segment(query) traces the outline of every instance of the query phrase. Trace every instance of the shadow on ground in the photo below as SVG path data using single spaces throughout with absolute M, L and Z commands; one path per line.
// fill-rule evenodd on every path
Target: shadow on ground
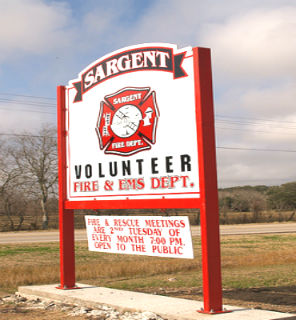
M 269 304 L 274 304 L 280 306 L 290 306 L 293 308 L 292 312 L 296 312 L 296 286 L 285 286 L 283 287 L 268 287 L 256 288 L 240 289 L 224 290 L 222 295 L 226 298 L 231 299 L 237 299 L 249 302 Z
M 283 312 L 296 313 L 296 286 L 284 286 L 280 287 L 266 287 L 258 288 L 236 289 L 223 289 L 223 304 L 246 307 L 250 308 L 261 309 Z M 160 288 L 158 289 L 154 288 L 150 290 L 144 290 L 146 292 L 169 296 L 203 301 L 202 288 L 180 288 L 176 289 L 168 288 Z

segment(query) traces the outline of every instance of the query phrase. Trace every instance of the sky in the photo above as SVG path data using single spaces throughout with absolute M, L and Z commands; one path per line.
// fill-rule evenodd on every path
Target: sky
M 150 42 L 175 43 L 178 47 L 195 46 L 211 48 L 213 75 L 218 175 L 219 188 L 240 185 L 277 185 L 296 180 L 296 0 L 290 0 L 145 0 L 63 0 L 59 1 L 43 0 L 0 0 L 0 134 L 31 132 L 36 133 L 44 123 L 56 124 L 56 85 L 66 85 L 69 80 L 77 78 L 78 73 L 91 63 L 106 54 L 126 46 Z

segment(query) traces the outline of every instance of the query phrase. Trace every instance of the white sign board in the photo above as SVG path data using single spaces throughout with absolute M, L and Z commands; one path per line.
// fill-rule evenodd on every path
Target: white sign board
M 153 256 L 177 258 L 183 258 L 194 259 L 190 226 L 188 217 L 169 217 L 147 216 L 85 216 L 88 240 L 88 246 L 90 251 L 94 251 L 110 253 L 132 254 Z
M 66 89 L 67 157 L 67 178 L 68 184 L 67 197 L 70 201 L 143 199 L 200 198 L 195 98 L 193 53 L 191 47 L 180 49 L 170 44 L 154 43 L 127 47 L 102 57 L 83 70 L 75 80 L 70 81 Z

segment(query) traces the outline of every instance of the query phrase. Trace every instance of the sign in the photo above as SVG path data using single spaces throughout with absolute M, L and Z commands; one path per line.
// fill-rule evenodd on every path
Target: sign
M 200 199 L 200 189 L 198 159 L 198 141 L 197 134 L 193 51 L 191 47 L 179 49 L 174 45 L 154 43 L 134 46 L 121 49 L 105 56 L 92 63 L 80 73 L 77 79 L 70 81 L 66 89 L 67 173 L 67 200 L 74 201 L 121 200 Z
M 95 251 L 109 253 L 134 254 L 141 255 L 165 257 L 176 258 L 183 258 L 194 259 L 193 252 L 190 226 L 188 217 L 169 217 L 147 216 L 92 216 L 85 216 L 88 240 L 88 246 L 90 251 Z
M 77 289 L 75 282 L 74 209 L 105 209 L 200 208 L 200 214 L 204 305 L 203 313 L 222 313 L 222 291 L 217 180 L 212 79 L 210 49 L 197 47 L 178 49 L 176 45 L 157 43 L 132 46 L 118 50 L 99 59 L 83 70 L 76 79 L 69 82 L 68 86 L 57 86 L 58 158 L 59 182 L 60 268 L 60 289 Z M 155 253 L 159 249 L 170 243 L 171 235 L 162 239 L 163 230 L 157 237 L 155 248 L 148 248 L 148 243 L 139 243 L 140 247 L 133 247 L 130 238 L 119 238 L 128 240 L 124 245 L 130 252 L 134 250 L 144 253 Z M 172 247 L 179 247 L 182 240 L 183 256 L 190 256 L 184 234 Z M 90 232 L 98 243 L 104 242 L 104 232 Z M 123 236 L 123 227 L 117 226 L 116 236 Z M 139 220 L 139 229 L 149 228 Z M 136 234 L 125 234 L 126 237 L 141 236 Z M 162 230 L 157 224 L 152 230 Z M 182 254 L 181 249 L 175 249 L 177 254 Z M 101 225 L 107 230 L 108 225 Z M 106 243 L 106 250 L 111 250 Z

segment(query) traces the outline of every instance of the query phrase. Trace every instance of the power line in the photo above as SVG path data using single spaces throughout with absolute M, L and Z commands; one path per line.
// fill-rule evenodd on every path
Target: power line
M 254 179 L 239 179 L 235 180 L 235 179 L 232 180 L 220 178 L 218 180 L 218 190 L 224 191 L 225 189 L 229 189 L 237 187 L 243 187 L 253 185 L 257 186 L 265 184 L 267 184 L 267 186 L 272 186 L 275 184 L 281 184 L 295 182 L 296 176 L 294 179 L 289 177 L 289 179 L 285 178 L 267 179 L 262 178 Z
M 240 131 L 244 131 L 256 133 L 273 134 L 274 134 L 274 132 L 257 130 L 253 130 L 243 129 L 228 127 L 221 127 L 215 126 L 216 129 L 229 130 Z M 279 134 L 284 135 L 290 135 L 295 136 L 295 132 L 294 134 L 292 133 L 282 133 L 282 132 Z
M 283 152 L 296 153 L 296 150 L 291 150 L 285 149 L 287 150 L 279 149 L 268 149 L 250 148 L 242 148 L 236 147 L 220 146 L 216 146 L 217 149 L 239 150 L 246 151 L 253 151 L 272 152 Z M 48 137 L 46 136 L 39 135 L 23 134 L 5 133 L 0 133 L 0 136 L 15 136 L 20 137 Z M 50 136 L 50 138 L 58 138 L 55 136 Z
M 42 111 L 37 110 L 21 109 L 14 109 L 14 110 L 7 108 L 0 107 L 0 110 L 16 111 L 25 112 L 40 113 L 46 114 L 50 114 L 54 115 L 57 113 Z
M 238 117 L 216 114 L 215 117 L 218 118 L 234 119 L 245 120 L 255 120 L 269 122 L 285 123 L 289 123 L 296 124 L 296 122 L 294 121 L 277 120 L 271 119 L 262 118 L 250 117 Z M 6 93 L 0 92 L 0 95 L 10 96 L 21 97 L 37 99 L 53 100 L 56 101 L 56 98 L 42 96 L 28 95 L 13 93 Z M 16 102 L 23 103 L 23 102 L 16 100 L 0 98 L 0 99 L 5 100 L 10 100 Z M 55 107 L 55 104 L 53 104 L 41 102 L 43 104 L 51 105 Z M 35 103 L 33 100 L 32 103 Z
M 40 106 L 44 106 L 55 107 L 56 105 L 56 104 L 45 102 L 29 101 L 30 100 L 22 101 L 13 99 L 9 99 L 3 98 L 0 97 L 0 102 L 8 103 L 23 104 L 33 105 Z
M 263 123 L 247 122 L 231 120 L 221 120 L 217 119 L 216 122 L 228 123 L 233 124 L 247 125 L 258 126 L 271 126 L 271 124 Z M 292 129 L 296 129 L 296 127 L 292 126 L 288 126 L 274 125 L 276 126 L 272 125 L 275 127 L 279 128 Z
M 0 97 L 0 106 L 1 105 L 13 104 L 15 108 L 10 108 L 0 107 L 1 110 L 15 111 L 28 112 L 39 113 L 52 114 L 56 114 L 51 112 L 20 108 L 20 107 L 16 105 L 25 106 L 31 106 L 37 108 L 56 108 L 56 104 L 49 102 L 45 102 L 34 100 L 28 100 L 26 99 L 21 101 L 21 100 Z M 0 96 L 3 95 L 16 97 L 20 97 L 27 98 L 51 100 L 56 100 L 53 98 L 45 97 L 29 95 L 14 94 L 8 93 L 0 93 Z
M 255 120 L 263 121 L 274 122 L 288 123 L 292 123 L 296 124 L 296 122 L 294 121 L 275 120 L 268 119 L 262 118 L 245 117 L 238 117 L 228 116 L 217 114 L 216 113 L 216 117 L 218 117 L 232 119 Z
M 25 134 L 21 134 L 5 133 L 0 133 L 0 136 L 7 136 L 22 137 L 27 137 L 40 138 L 49 137 L 47 138 L 52 138 L 56 139 L 58 137 L 56 136 L 47 136 L 37 135 Z
M 269 149 L 245 148 L 234 147 L 220 146 L 215 147 L 218 149 L 239 150 L 246 151 L 252 151 L 269 152 L 281 152 L 296 153 L 296 150 L 292 150 L 274 149 Z
M 39 99 L 54 100 L 56 100 L 56 98 L 46 97 L 39 96 L 29 95 L 16 94 L 10 93 L 0 93 L 0 95 L 13 96 L 24 97 Z
M 53 104 L 45 103 L 26 102 L 28 101 L 21 102 L 21 101 L 5 99 L 0 98 L 0 104 L 1 104 L 2 100 L 5 100 L 5 104 L 7 103 L 25 105 L 37 107 L 46 107 L 55 108 L 57 107 Z M 39 113 L 50 114 L 55 114 L 57 113 L 43 111 L 28 109 L 22 109 L 18 108 L 16 109 L 12 109 L 0 107 L 0 110 L 16 111 L 27 112 Z M 258 125 L 267 125 L 267 124 L 245 123 L 239 121 L 235 121 L 219 120 L 217 118 L 216 122 L 228 123 L 233 124 Z M 263 131 L 255 131 L 251 130 L 234 128 L 230 127 L 229 128 L 221 127 L 216 126 L 217 129 L 232 130 L 241 131 L 258 132 L 271 134 L 271 132 Z M 296 129 L 296 127 L 288 127 L 276 126 L 279 128 L 292 129 Z M 292 135 L 294 134 L 284 133 L 280 133 L 283 134 L 288 135 Z
M 289 121 L 269 119 L 264 118 L 246 117 L 238 117 L 216 114 L 216 122 L 224 122 L 233 124 L 254 125 L 260 126 L 261 125 L 265 126 L 271 124 L 263 123 L 254 123 L 252 120 L 268 122 L 277 123 L 285 123 L 296 124 L 296 121 Z M 56 108 L 56 104 L 52 103 L 37 101 L 32 101 L 28 100 L 26 101 L 22 101 L 13 99 L 1 98 L 0 96 L 0 102 L 8 103 L 33 106 L 40 107 L 45 107 Z M 0 93 L 0 95 L 19 97 L 38 99 L 52 100 L 56 101 L 56 98 L 47 97 L 41 96 L 27 95 L 11 93 Z M 286 127 L 288 126 L 283 127 L 277 125 L 277 127 L 283 128 L 296 129 L 296 127 Z M 235 120 L 224 120 L 218 118 L 231 119 Z M 32 110 L 27 111 L 32 113 Z

